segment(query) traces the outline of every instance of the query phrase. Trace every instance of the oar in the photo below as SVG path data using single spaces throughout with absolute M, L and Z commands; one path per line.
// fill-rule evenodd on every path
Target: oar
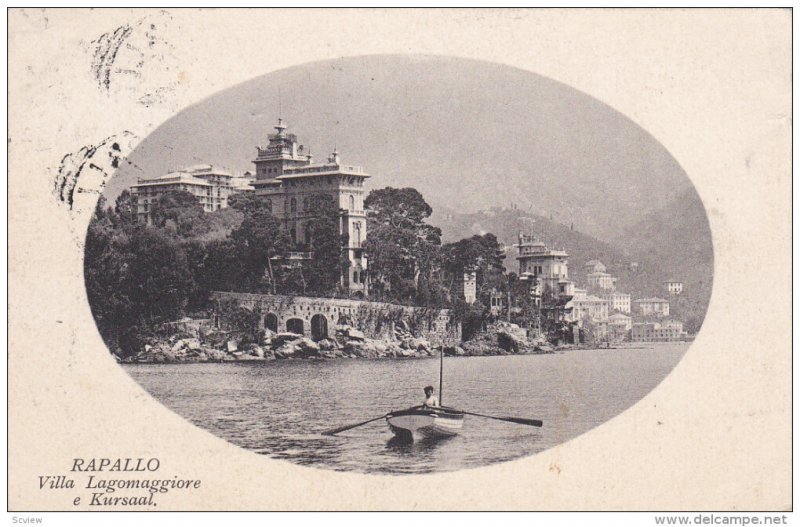
M 503 421 L 519 424 L 540 427 L 544 424 L 541 420 L 529 419 L 514 417 L 500 417 L 468 412 L 464 411 L 464 414 L 481 417 Z
M 322 432 L 323 435 L 332 435 L 361 426 L 384 418 L 389 415 L 388 413 L 381 416 L 358 423 Z

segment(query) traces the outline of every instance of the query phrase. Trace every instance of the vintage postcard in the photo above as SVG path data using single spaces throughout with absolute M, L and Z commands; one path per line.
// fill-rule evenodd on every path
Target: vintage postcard
M 791 10 L 351 9 L 12 9 L 9 13 L 9 192 L 8 511 L 276 511 L 307 510 L 791 511 Z

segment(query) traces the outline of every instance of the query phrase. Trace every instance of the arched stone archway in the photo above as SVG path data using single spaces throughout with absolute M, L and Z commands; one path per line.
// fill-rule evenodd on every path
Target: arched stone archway
M 328 337 L 328 324 L 327 320 L 325 316 L 320 314 L 315 314 L 311 319 L 311 333 L 313 341 L 318 341 L 324 339 Z
M 286 328 L 288 332 L 294 333 L 302 335 L 304 334 L 304 321 L 299 318 L 289 318 L 286 323 Z
M 272 313 L 268 313 L 265 317 L 264 322 L 264 327 L 269 330 L 278 333 L 278 316 Z

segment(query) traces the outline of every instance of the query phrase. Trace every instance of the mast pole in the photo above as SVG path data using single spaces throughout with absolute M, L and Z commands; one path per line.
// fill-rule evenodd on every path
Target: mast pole
M 443 377 L 443 365 L 444 347 L 442 347 L 440 351 L 440 364 L 439 387 L 439 405 L 442 406 L 443 404 L 442 399 Z

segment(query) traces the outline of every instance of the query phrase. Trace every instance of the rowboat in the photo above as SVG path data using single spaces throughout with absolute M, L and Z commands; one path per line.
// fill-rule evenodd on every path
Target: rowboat
M 457 435 L 462 427 L 465 415 L 475 416 L 530 426 L 542 427 L 542 420 L 513 417 L 500 417 L 465 411 L 443 406 L 429 406 L 423 405 L 395 411 L 357 423 L 323 431 L 323 435 L 333 436 L 345 431 L 384 419 L 397 440 L 404 442 L 410 442 L 443 438 Z M 443 353 L 440 353 L 439 376 L 439 405 L 442 400 L 443 370 Z
M 449 407 L 441 406 L 428 406 L 422 405 L 403 410 L 390 412 L 385 416 L 388 426 L 398 440 L 406 442 L 436 439 L 457 435 L 462 427 L 466 412 Z M 443 381 L 443 350 L 440 354 L 439 371 L 439 403 L 441 405 Z
M 419 406 L 403 410 L 391 412 L 386 417 L 387 424 L 397 438 L 403 441 L 419 441 L 453 436 L 459 433 L 463 424 L 465 412 L 447 407 L 429 407 Z

